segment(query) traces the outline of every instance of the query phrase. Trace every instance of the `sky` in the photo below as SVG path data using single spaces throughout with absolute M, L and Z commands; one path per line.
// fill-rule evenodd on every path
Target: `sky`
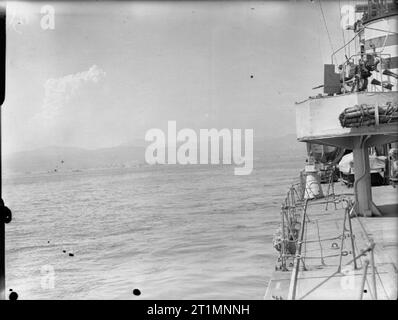
M 6 99 L 3 106 L 2 134 L 4 154 L 50 146 L 78 147 L 91 149 L 139 143 L 149 128 L 159 128 L 166 131 L 168 121 L 177 121 L 177 129 L 223 128 L 254 129 L 255 138 L 272 138 L 295 133 L 295 116 L 294 103 L 321 92 L 310 89 L 323 83 L 323 63 L 330 63 L 331 48 L 320 9 L 319 1 L 199 1 L 189 2 L 125 1 L 113 3 L 103 2 L 51 2 L 54 12 L 54 29 L 42 29 L 41 24 L 44 14 L 39 12 L 46 2 L 9 2 L 7 8 L 7 58 Z M 343 44 L 338 1 L 321 2 L 334 50 Z M 345 30 L 346 40 L 354 35 Z M 349 4 L 353 1 L 341 1 L 340 5 Z

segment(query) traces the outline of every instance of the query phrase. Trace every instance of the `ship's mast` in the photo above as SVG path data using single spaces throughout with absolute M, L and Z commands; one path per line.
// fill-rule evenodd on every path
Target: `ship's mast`
M 397 100 L 398 48 L 397 42 L 398 0 L 373 0 L 355 8 L 356 14 L 363 16 L 359 19 L 355 18 L 353 25 L 348 25 L 349 29 L 355 32 L 354 38 L 345 45 L 353 41 L 359 41 L 359 51 L 348 57 L 338 67 L 333 64 L 325 64 L 324 75 L 324 93 L 298 104 L 296 111 L 297 131 L 298 139 L 303 142 L 323 144 L 346 149 L 353 150 L 355 182 L 354 186 L 356 213 L 366 216 L 381 214 L 372 201 L 371 181 L 368 148 L 398 141 L 396 115 L 390 113 L 397 109 Z M 351 110 L 355 113 L 358 108 L 358 122 L 354 125 L 346 125 L 352 120 L 353 114 L 347 115 Z M 343 47 L 333 52 L 331 61 L 336 61 L 335 56 Z M 363 113 L 370 109 L 373 114 L 370 118 Z M 351 118 L 347 122 L 340 119 Z

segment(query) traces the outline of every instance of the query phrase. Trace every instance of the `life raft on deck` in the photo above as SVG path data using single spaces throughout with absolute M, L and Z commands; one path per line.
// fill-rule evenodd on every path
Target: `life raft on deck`
M 342 127 L 347 128 L 369 126 L 394 122 L 398 122 L 398 104 L 393 105 L 391 102 L 387 102 L 385 106 L 378 106 L 363 104 L 347 108 L 339 115 L 339 120 Z

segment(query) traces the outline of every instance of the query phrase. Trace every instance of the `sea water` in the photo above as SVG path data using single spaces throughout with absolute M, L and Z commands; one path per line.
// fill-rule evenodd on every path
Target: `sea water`
M 104 169 L 15 175 L 3 179 L 3 198 L 13 212 L 13 221 L 6 226 L 6 287 L 17 292 L 20 299 L 262 299 L 276 259 L 276 253 L 272 246 L 272 236 L 279 223 L 280 206 L 290 185 L 303 165 L 302 157 L 276 157 L 256 162 L 252 174 L 247 176 L 234 176 L 232 166 L 169 165 L 114 169 Z M 132 294 L 134 289 L 140 289 L 140 296 Z

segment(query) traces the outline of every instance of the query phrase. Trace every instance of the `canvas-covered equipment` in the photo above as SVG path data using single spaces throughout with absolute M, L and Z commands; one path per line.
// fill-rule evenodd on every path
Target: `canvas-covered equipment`
M 387 101 L 386 105 L 380 106 L 369 105 L 365 104 L 357 105 L 347 108 L 339 115 L 339 119 L 341 126 L 345 128 L 349 128 L 375 125 L 389 123 L 394 122 L 398 122 L 398 105 Z
M 346 175 L 350 174 L 354 174 L 354 164 L 353 153 L 349 153 L 342 158 L 338 165 L 340 171 Z M 386 158 L 387 157 L 383 156 L 369 155 L 370 173 L 374 173 L 379 172 L 385 169 Z

